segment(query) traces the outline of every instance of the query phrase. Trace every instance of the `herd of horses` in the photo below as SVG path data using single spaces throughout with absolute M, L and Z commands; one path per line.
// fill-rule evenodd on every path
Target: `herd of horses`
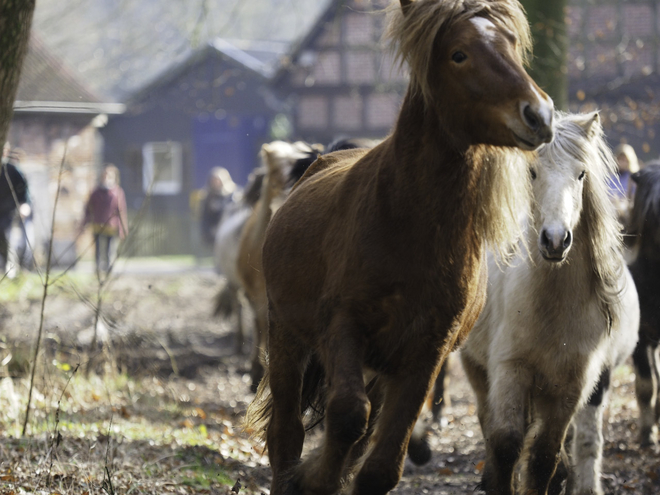
M 554 110 L 552 101 L 524 71 L 532 47 L 527 19 L 517 0 L 403 0 L 391 9 L 388 35 L 410 70 L 410 84 L 392 134 L 379 143 L 346 140 L 326 146 L 276 141 L 261 147 L 261 166 L 250 179 L 241 198 L 227 207 L 216 234 L 215 262 L 227 281 L 217 298 L 217 311 L 238 313 L 237 351 L 244 351 L 241 309 L 246 301 L 254 315 L 251 376 L 256 395 L 246 414 L 245 427 L 265 437 L 272 471 L 271 495 L 386 494 L 398 484 L 407 452 L 416 463 L 428 460 L 429 450 L 419 418 L 428 395 L 442 393 L 443 364 L 451 351 L 461 347 L 461 360 L 475 394 L 487 455 L 480 488 L 488 494 L 601 494 L 602 416 L 612 370 L 633 354 L 642 446 L 655 445 L 659 415 L 660 265 L 660 164 L 651 164 L 633 177 L 638 187 L 627 227 L 632 263 L 627 267 L 621 227 L 608 191 L 617 167 L 597 114 L 567 114 Z M 301 460 L 306 430 L 323 422 L 323 442 Z

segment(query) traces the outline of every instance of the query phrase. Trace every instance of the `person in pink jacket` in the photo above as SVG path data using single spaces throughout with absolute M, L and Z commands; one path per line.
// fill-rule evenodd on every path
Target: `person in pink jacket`
M 86 205 L 84 219 L 81 227 L 81 231 L 86 225 L 91 223 L 94 235 L 96 268 L 98 272 L 102 271 L 108 273 L 116 257 L 117 238 L 124 239 L 127 233 L 127 211 L 125 194 L 120 185 L 120 174 L 116 166 L 110 164 L 105 166 L 100 177 L 100 183 L 93 191 Z

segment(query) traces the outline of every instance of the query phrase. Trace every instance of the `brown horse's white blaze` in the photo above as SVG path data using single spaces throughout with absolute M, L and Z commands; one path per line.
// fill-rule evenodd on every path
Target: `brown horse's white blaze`
M 272 494 L 336 494 L 348 479 L 347 493 L 384 495 L 398 484 L 411 431 L 431 384 L 448 352 L 467 336 L 484 305 L 486 288 L 485 244 L 507 251 L 520 235 L 518 216 L 529 203 L 529 175 L 518 149 L 531 150 L 552 139 L 552 103 L 523 70 L 523 62 L 530 43 L 529 27 L 519 2 L 511 0 L 404 1 L 391 20 L 390 34 L 411 69 L 411 82 L 393 134 L 372 150 L 351 150 L 322 156 L 310 167 L 270 223 L 263 246 L 263 267 L 269 303 L 269 368 L 245 421 L 257 431 L 264 429 L 273 473 Z M 303 414 L 307 408 L 320 402 L 325 406 L 325 439 L 318 451 L 300 463 L 304 436 Z M 366 388 L 364 374 L 374 377 Z

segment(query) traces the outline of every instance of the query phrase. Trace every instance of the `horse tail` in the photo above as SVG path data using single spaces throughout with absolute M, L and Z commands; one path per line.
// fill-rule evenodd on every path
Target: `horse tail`
M 242 425 L 243 430 L 249 433 L 251 437 L 256 438 L 264 443 L 266 432 L 272 412 L 272 396 L 270 392 L 270 376 L 269 367 L 266 359 L 264 365 L 265 370 L 264 375 L 260 381 L 254 398 L 248 407 Z
M 315 353 L 312 355 L 305 370 L 301 398 L 301 411 L 305 420 L 305 426 L 306 430 L 310 430 L 322 421 L 325 415 L 325 408 L 327 392 L 325 370 Z
M 325 377 L 325 371 L 316 355 L 312 355 L 305 369 L 301 397 L 301 412 L 305 420 L 305 429 L 310 430 L 324 419 L 326 394 Z M 258 387 L 255 397 L 248 407 L 243 423 L 243 429 L 253 437 L 265 442 L 266 432 L 272 412 L 272 396 L 270 390 L 270 374 L 268 365 L 266 361 L 266 371 Z
M 219 291 L 215 298 L 213 316 L 221 316 L 226 318 L 231 315 L 235 308 L 236 297 L 235 290 L 229 283 L 226 283 Z

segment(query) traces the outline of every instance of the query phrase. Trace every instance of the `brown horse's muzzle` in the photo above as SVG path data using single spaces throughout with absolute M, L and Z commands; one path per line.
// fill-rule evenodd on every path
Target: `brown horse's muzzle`
M 553 121 L 554 107 L 552 100 L 543 93 L 544 99 L 537 91 L 533 91 L 537 97 L 536 101 L 521 101 L 519 105 L 520 118 L 524 126 L 523 132 L 514 134 L 521 147 L 529 149 L 535 149 L 544 143 L 548 143 L 552 141 L 554 137 Z

